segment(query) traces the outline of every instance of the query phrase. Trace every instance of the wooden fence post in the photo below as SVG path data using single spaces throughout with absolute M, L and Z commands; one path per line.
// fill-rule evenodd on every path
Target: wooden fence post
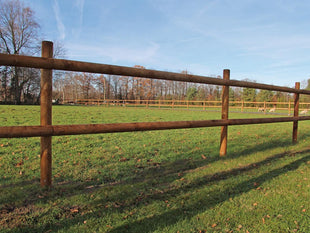
M 41 69 L 41 88 L 40 107 L 41 111 L 40 120 L 41 126 L 52 125 L 52 69 Z M 51 186 L 52 182 L 52 136 L 46 137 L 41 137 L 41 147 L 40 158 L 41 178 L 40 182 L 42 187 L 47 187 Z M 41 56 L 45 58 L 53 58 L 53 43 L 48 41 L 42 41 L 42 49 Z
M 229 103 L 229 86 L 223 85 L 222 94 L 222 119 L 224 120 L 228 119 Z M 221 129 L 220 151 L 220 156 L 225 156 L 227 152 L 227 136 L 228 126 L 222 126 Z M 226 69 L 223 72 L 223 79 L 225 80 L 229 80 L 230 78 L 230 70 Z
M 295 93 L 294 96 L 294 117 L 298 117 L 299 113 L 299 93 Z M 294 121 L 293 124 L 293 137 L 292 139 L 293 143 L 297 143 L 298 133 L 298 121 Z M 295 87 L 298 91 L 300 88 L 300 83 L 298 82 L 295 83 Z

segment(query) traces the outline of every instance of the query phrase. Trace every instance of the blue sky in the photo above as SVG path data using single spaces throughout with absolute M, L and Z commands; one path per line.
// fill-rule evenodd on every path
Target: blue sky
M 154 0 L 22 0 L 34 10 L 46 40 L 58 41 L 62 42 L 66 50 L 66 58 L 76 60 L 128 66 L 141 65 L 151 69 L 179 72 L 186 69 L 191 73 L 205 76 L 216 75 L 222 75 L 222 69 L 231 69 L 231 79 L 250 79 L 258 82 L 286 86 L 294 86 L 295 82 L 310 79 L 310 0 Z

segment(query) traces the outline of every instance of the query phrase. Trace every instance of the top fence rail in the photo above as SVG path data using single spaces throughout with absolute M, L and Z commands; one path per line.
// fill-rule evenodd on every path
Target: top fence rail
M 35 57 L 31 56 L 16 55 L 0 54 L 0 65 L 8 66 L 27 67 L 43 69 L 48 69 L 70 71 L 94 73 L 138 77 L 145 78 L 166 80 L 187 82 L 218 85 L 241 87 L 276 91 L 310 95 L 310 91 L 280 86 L 245 81 L 233 80 L 227 80 L 203 76 L 170 72 L 160 71 L 148 69 L 144 69 L 129 67 L 94 63 L 52 58 Z

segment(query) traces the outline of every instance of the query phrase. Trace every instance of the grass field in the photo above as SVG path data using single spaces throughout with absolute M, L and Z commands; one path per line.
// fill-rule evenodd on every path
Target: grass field
M 71 136 L 53 137 L 53 188 L 49 191 L 40 188 L 40 142 L 40 138 L 0 139 L 0 232 L 242 232 L 310 232 L 310 122 L 299 122 L 299 142 L 296 146 L 291 143 L 292 123 L 285 123 L 229 127 L 228 155 L 223 158 L 218 157 L 220 132 L 220 127 L 195 129 Z M 53 109 L 53 124 L 72 124 L 188 120 L 220 119 L 220 112 L 144 109 L 139 108 L 56 106 Z M 39 106 L 0 106 L 0 126 L 27 125 L 39 125 Z M 243 118 L 266 117 L 263 115 L 231 113 L 229 118 Z

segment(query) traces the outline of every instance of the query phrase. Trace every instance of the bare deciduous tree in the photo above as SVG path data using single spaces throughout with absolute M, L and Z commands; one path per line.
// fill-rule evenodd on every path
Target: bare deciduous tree
M 0 52 L 10 54 L 33 54 L 37 52 L 37 43 L 39 26 L 34 17 L 34 12 L 29 7 L 25 7 L 19 0 L 5 0 L 7 1 L 0 0 Z M 25 85 L 32 79 L 36 77 L 32 76 L 38 74 L 35 72 L 26 72 L 22 70 L 25 68 L 10 68 L 6 67 L 1 70 L 2 75 L 1 80 L 2 91 L 4 94 L 5 101 L 8 97 L 8 88 L 10 89 L 9 93 L 13 101 L 18 104 L 21 102 L 21 95 Z

